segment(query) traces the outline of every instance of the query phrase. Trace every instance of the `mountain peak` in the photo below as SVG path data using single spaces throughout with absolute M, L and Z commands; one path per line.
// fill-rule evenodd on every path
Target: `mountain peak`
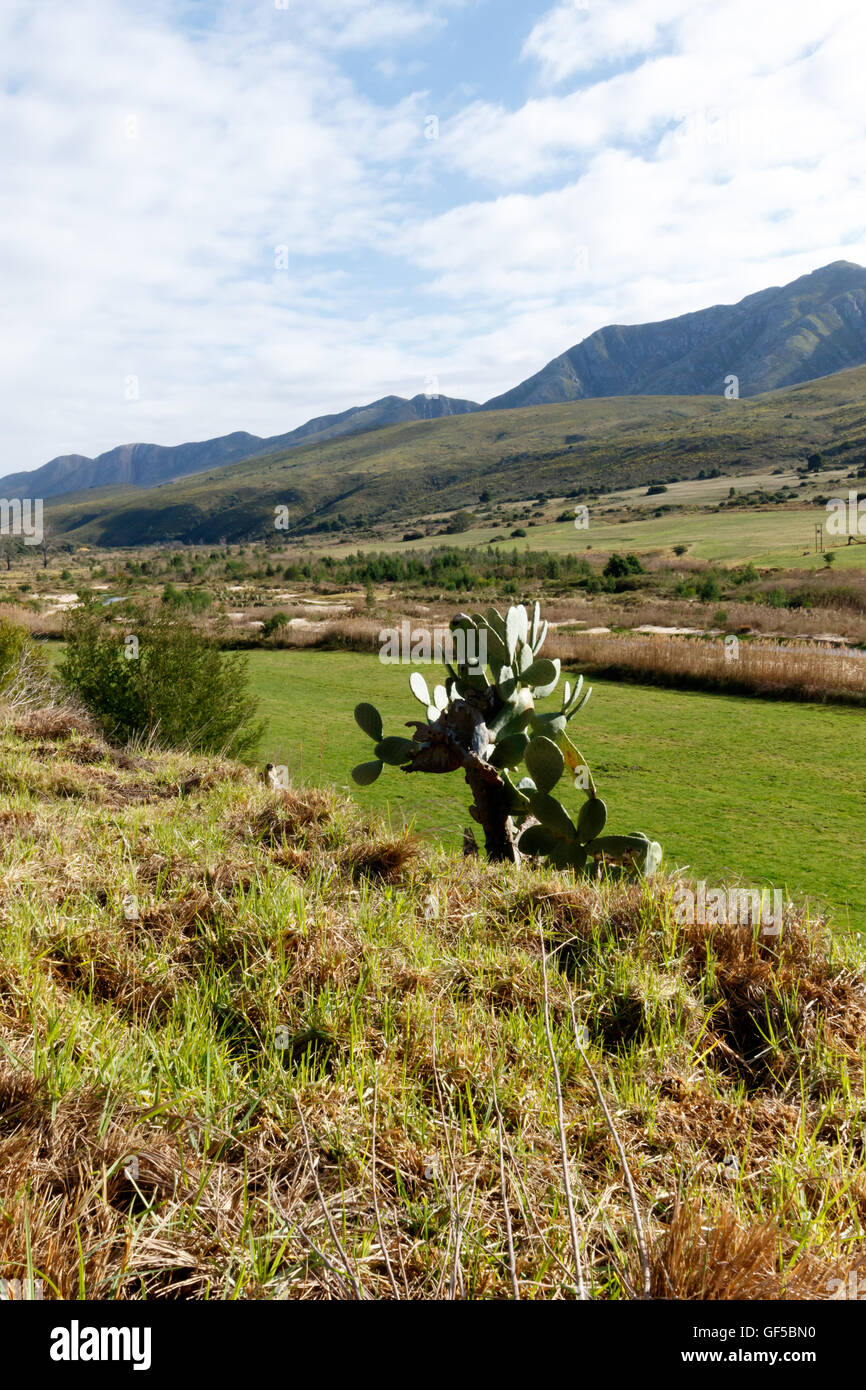
M 661 322 L 600 328 L 515 388 L 485 403 L 484 410 L 511 408 L 586 398 L 628 395 L 723 395 L 727 376 L 738 377 L 740 395 L 747 396 L 817 378 L 866 362 L 866 269 L 852 262 L 838 261 L 810 272 L 785 286 L 755 292 L 734 305 L 718 305 Z

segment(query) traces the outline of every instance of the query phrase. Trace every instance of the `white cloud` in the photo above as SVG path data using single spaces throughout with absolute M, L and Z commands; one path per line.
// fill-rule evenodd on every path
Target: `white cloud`
M 74 7 L 20 9 L 0 39 L 14 91 L 0 91 L 0 140 L 14 155 L 0 190 L 0 255 L 8 330 L 0 341 L 0 362 L 6 387 L 1 471 L 37 464 L 56 452 L 100 449 L 148 430 L 166 442 L 186 430 L 206 435 L 235 427 L 283 429 L 352 388 L 351 373 L 340 359 L 311 386 L 308 365 L 335 339 L 363 352 L 358 393 L 376 392 L 383 363 L 356 332 L 357 287 L 320 273 L 324 257 L 347 257 L 377 246 L 395 214 L 392 166 L 421 141 L 422 111 L 411 95 L 382 110 L 364 99 L 326 56 L 286 39 L 264 43 L 252 35 L 230 47 L 220 32 L 195 40 L 137 10 L 97 0 Z M 282 361 L 297 366 L 266 377 L 260 337 L 282 344 Z M 123 380 L 134 373 L 141 381 L 141 399 L 124 410 Z M 275 272 L 276 247 L 287 247 L 288 271 Z M 223 344 L 232 344 L 231 358 L 219 357 Z
M 682 17 L 690 6 L 701 18 L 714 0 L 603 0 L 564 0 L 550 11 L 534 26 L 524 46 L 524 54 L 540 63 L 548 80 L 558 82 L 578 72 L 586 72 L 606 62 L 622 62 L 636 55 L 650 52 L 661 43 L 666 25 Z
M 497 196 L 476 199 L 404 229 L 403 250 L 432 276 L 438 292 L 479 312 L 496 304 L 540 357 L 526 354 L 515 381 L 607 321 L 637 322 L 666 317 L 784 282 L 835 258 L 866 261 L 866 100 L 861 73 L 866 24 L 863 8 L 833 0 L 820 7 L 766 3 L 757 15 L 739 0 L 715 0 L 710 12 L 691 0 L 639 5 L 643 21 L 633 30 L 650 49 L 626 71 L 602 73 L 575 90 L 535 97 L 513 110 L 476 100 L 444 125 L 432 157 L 472 179 L 477 190 L 492 186 Z M 636 11 L 630 0 L 585 9 L 561 5 L 536 27 L 525 49 L 545 61 L 553 77 L 615 56 L 620 28 Z M 581 33 L 592 41 L 570 50 L 565 37 Z
M 135 438 L 168 443 L 241 429 L 268 434 L 393 391 L 414 395 L 435 372 L 445 393 L 482 399 L 507 388 L 604 322 L 662 318 L 779 283 L 837 257 L 866 261 L 866 105 L 861 73 L 866 21 L 860 4 L 790 0 L 619 0 L 554 7 L 527 36 L 495 0 L 473 0 L 492 23 L 511 25 L 516 78 L 536 83 L 527 97 L 484 99 L 490 74 L 479 50 L 473 93 L 448 70 L 447 23 L 459 44 L 460 0 L 291 0 L 286 12 L 252 0 L 203 8 L 174 0 L 81 0 L 73 7 L 34 6 L 18 0 L 0 10 L 0 141 L 8 157 L 0 190 L 0 266 L 3 306 L 0 474 L 67 452 L 95 452 Z M 364 95 L 364 64 L 388 78 L 389 101 Z M 439 140 L 424 140 L 425 115 L 443 109 Z M 124 380 L 134 374 L 141 384 L 138 400 L 124 400 Z M 412 87 L 421 66 L 430 94 Z

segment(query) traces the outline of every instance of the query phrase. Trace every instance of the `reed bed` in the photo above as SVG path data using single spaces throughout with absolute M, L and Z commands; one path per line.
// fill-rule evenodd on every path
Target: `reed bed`
M 741 640 L 732 650 L 720 639 L 646 635 L 558 633 L 547 640 L 546 653 L 591 674 L 670 685 L 679 688 L 719 689 L 759 696 L 825 702 L 866 703 L 866 658 L 813 644 L 773 645 Z

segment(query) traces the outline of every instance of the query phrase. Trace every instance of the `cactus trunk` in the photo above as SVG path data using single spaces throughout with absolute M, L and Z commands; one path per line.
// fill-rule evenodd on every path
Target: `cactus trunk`
M 495 862 L 519 863 L 520 855 L 517 846 L 517 833 L 510 814 L 510 798 L 505 783 L 489 766 L 479 762 L 466 768 L 465 779 L 473 795 L 473 804 L 469 812 L 483 830 L 485 839 L 485 849 L 488 859 Z

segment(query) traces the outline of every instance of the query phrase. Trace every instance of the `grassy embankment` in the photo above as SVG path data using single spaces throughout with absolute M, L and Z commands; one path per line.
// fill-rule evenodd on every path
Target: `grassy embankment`
M 65 714 L 17 714 L 0 736 L 2 896 L 0 928 L 0 1277 L 42 1277 L 47 1297 L 84 1298 L 575 1297 L 576 1277 L 566 1206 L 566 1179 L 573 1195 L 582 1278 L 592 1298 L 622 1298 L 645 1287 L 623 1159 L 633 1180 L 653 1296 L 682 1298 L 827 1298 L 864 1258 L 866 1171 L 863 1053 L 866 994 L 853 939 L 834 941 L 789 910 L 781 937 L 674 923 L 669 882 L 620 889 L 453 859 L 361 820 L 352 805 L 323 792 L 275 795 L 243 768 L 174 754 L 117 751 Z M 616 816 L 656 822 L 649 799 L 667 785 L 668 806 L 679 802 L 683 837 L 700 830 L 701 763 L 681 740 L 674 758 L 662 710 L 627 735 L 606 691 L 585 740 L 608 784 L 617 768 Z M 333 659 L 329 756 L 335 756 L 352 693 L 338 660 Z M 771 836 L 778 820 L 754 795 L 736 809 L 741 843 L 753 814 Z M 634 769 L 632 803 L 623 796 L 625 769 L 658 745 L 668 745 L 666 767 Z M 297 720 L 305 685 L 298 662 L 283 694 Z M 788 740 L 778 751 L 779 798 L 792 800 Z M 808 790 L 817 836 L 827 823 L 820 781 Z M 735 767 L 717 766 L 717 825 L 724 827 L 724 787 Z M 325 701 L 320 678 L 307 719 L 318 720 Z M 558 1129 L 555 1071 L 562 1080 L 563 1125 Z M 840 729 L 845 713 L 818 711 Z

